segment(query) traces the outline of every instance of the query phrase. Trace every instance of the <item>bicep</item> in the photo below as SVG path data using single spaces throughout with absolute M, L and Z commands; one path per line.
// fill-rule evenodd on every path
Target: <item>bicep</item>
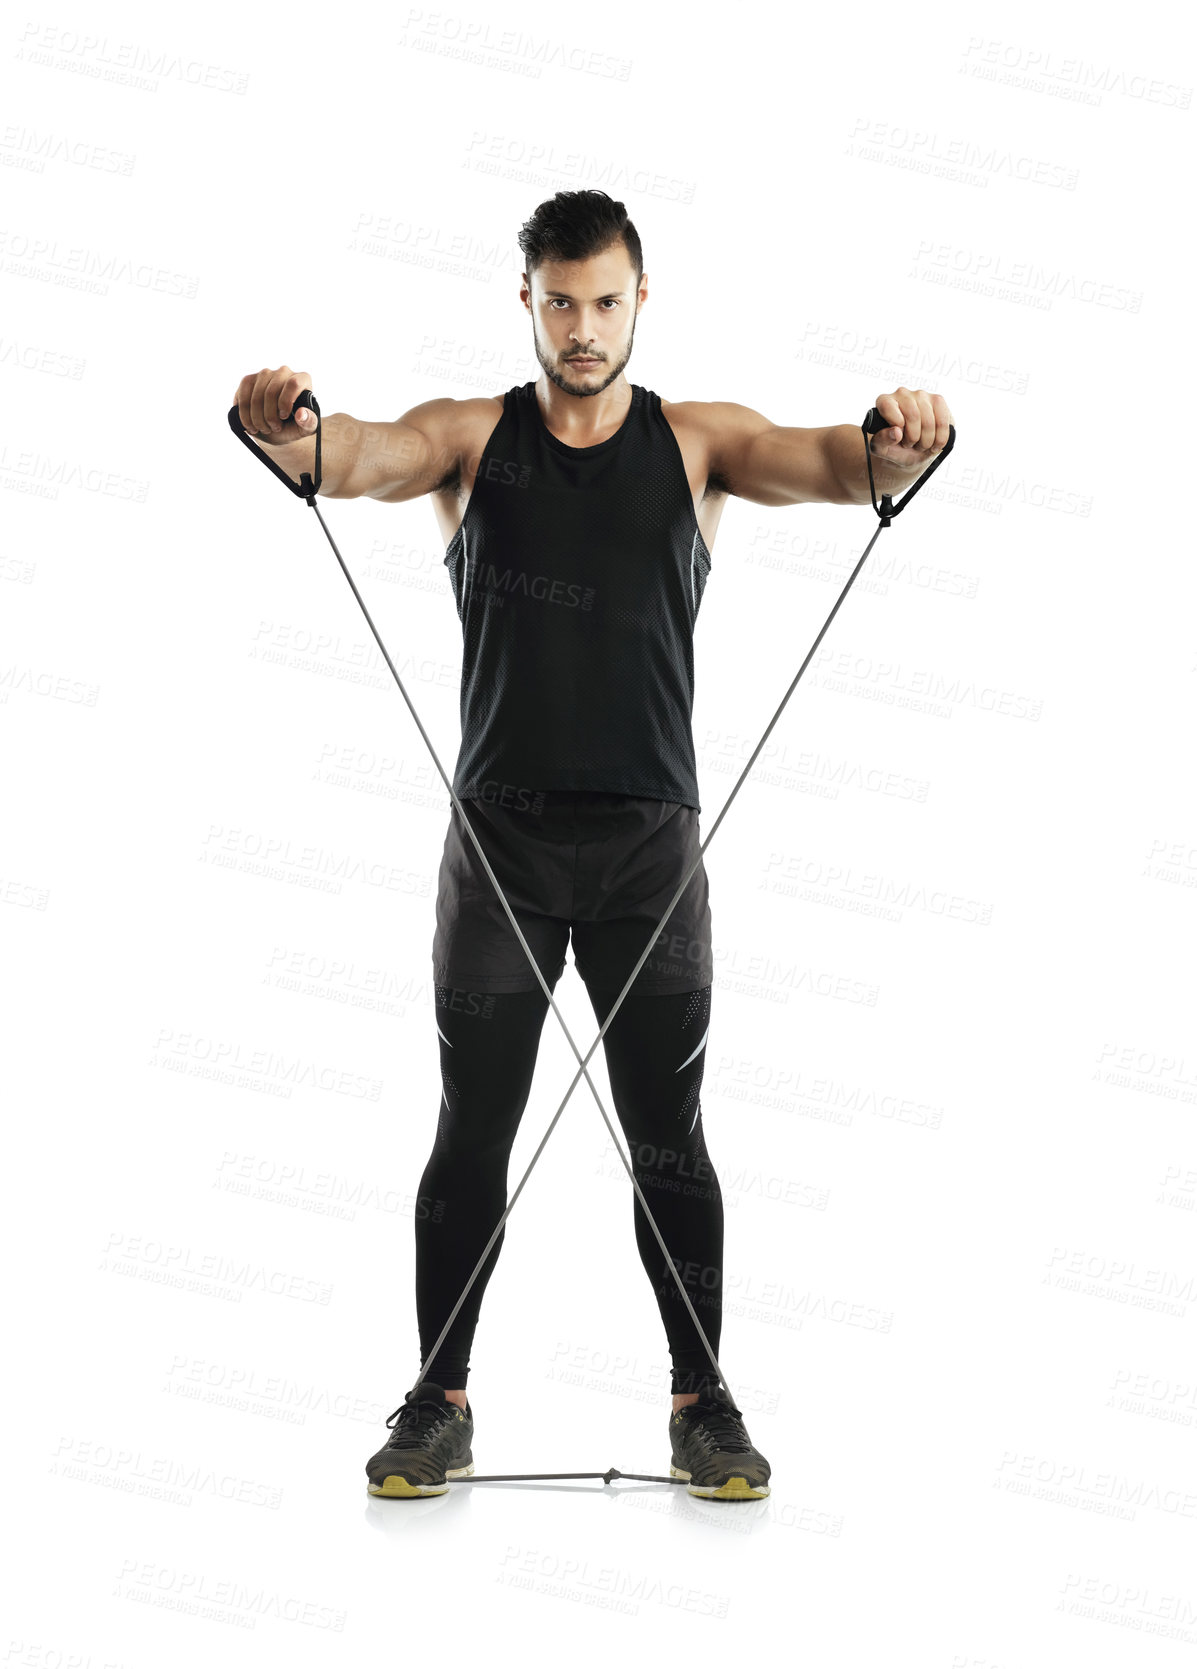
M 391 422 L 361 424 L 353 441 L 354 459 L 352 470 L 340 491 L 342 496 L 368 496 L 383 502 L 402 502 L 436 491 L 459 469 L 465 425 L 461 411 L 470 403 L 445 397 L 421 403 Z
M 435 490 L 459 468 L 462 401 L 441 397 L 420 403 L 383 428 L 378 466 L 379 479 L 372 495 L 382 500 L 401 501 L 424 495 Z
M 805 502 L 845 502 L 844 489 L 832 467 L 826 442 L 830 429 L 779 426 L 752 409 L 731 403 L 712 404 L 712 466 L 734 496 L 766 506 L 782 506 Z

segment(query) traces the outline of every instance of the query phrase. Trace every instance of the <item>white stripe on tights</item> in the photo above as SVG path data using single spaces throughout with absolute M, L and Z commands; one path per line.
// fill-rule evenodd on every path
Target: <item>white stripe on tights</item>
M 689 1057 L 675 1070 L 680 1071 L 694 1059 L 701 1051 L 705 1046 L 709 1032 L 709 1026 L 704 1034 L 700 1042 Z

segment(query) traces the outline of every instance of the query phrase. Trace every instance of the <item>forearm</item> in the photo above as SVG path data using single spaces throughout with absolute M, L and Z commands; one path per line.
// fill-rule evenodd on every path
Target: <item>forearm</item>
M 434 459 L 424 435 L 401 422 L 366 423 L 340 412 L 322 416 L 320 424 L 321 464 L 320 497 L 337 498 L 376 497 L 382 499 L 401 499 L 426 493 L 444 471 L 444 463 Z M 315 478 L 316 436 L 299 436 L 285 445 L 264 448 L 273 462 L 298 485 L 304 472 Z
M 333 413 L 320 418 L 321 480 L 319 495 L 325 497 L 344 496 L 341 490 L 354 471 L 362 426 L 345 413 Z M 298 436 L 284 444 L 268 444 L 266 436 L 254 434 L 251 429 L 249 437 L 271 462 L 299 486 L 304 472 L 315 479 L 316 436 Z
M 858 425 L 843 424 L 831 427 L 826 431 L 825 448 L 829 467 L 842 486 L 846 503 L 870 504 L 869 474 L 865 454 L 866 441 Z M 872 457 L 872 468 L 874 488 L 878 502 L 884 493 L 896 498 L 914 484 L 934 460 L 929 458 L 908 468 L 899 467 L 883 459 Z

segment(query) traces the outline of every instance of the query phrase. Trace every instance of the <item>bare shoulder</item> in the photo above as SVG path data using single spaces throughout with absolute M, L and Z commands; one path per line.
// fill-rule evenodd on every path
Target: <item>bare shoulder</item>
M 662 407 L 667 411 L 671 421 L 677 420 L 701 426 L 715 425 L 729 421 L 755 421 L 757 425 L 768 425 L 769 420 L 750 408 L 738 403 L 726 401 L 669 401 L 662 398 Z
M 433 398 L 415 405 L 402 415 L 401 422 L 425 435 L 437 449 L 455 447 L 462 451 L 468 451 L 484 443 L 503 413 L 504 396 L 500 394 L 461 399 L 445 396 Z
M 772 427 L 770 421 L 759 413 L 741 404 L 723 401 L 668 401 L 661 399 L 662 410 L 678 438 L 684 456 L 700 460 L 706 482 L 705 495 L 725 494 L 733 490 L 731 485 L 732 467 L 738 448 L 756 434 Z
M 404 426 L 419 432 L 429 447 L 429 466 L 435 477 L 432 493 L 444 492 L 453 497 L 469 493 L 479 457 L 500 419 L 504 408 L 504 394 L 464 398 L 436 397 L 420 403 L 406 411 L 399 421 Z
M 673 402 L 662 400 L 662 408 L 675 428 L 685 426 L 697 435 L 708 437 L 715 441 L 729 433 L 751 435 L 773 427 L 771 421 L 758 412 L 740 403 L 724 401 L 681 401 Z
M 705 438 L 711 426 L 710 412 L 712 403 L 699 401 L 671 401 L 661 397 L 661 408 L 675 432 L 679 434 L 685 433 L 700 441 Z

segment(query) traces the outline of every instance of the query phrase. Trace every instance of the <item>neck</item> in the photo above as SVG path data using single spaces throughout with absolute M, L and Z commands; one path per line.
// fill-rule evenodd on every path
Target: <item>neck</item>
M 589 439 L 599 438 L 620 426 L 632 402 L 632 389 L 622 371 L 609 387 L 594 395 L 575 395 L 559 387 L 542 372 L 535 385 L 536 400 L 546 425 L 568 444 L 585 445 Z

